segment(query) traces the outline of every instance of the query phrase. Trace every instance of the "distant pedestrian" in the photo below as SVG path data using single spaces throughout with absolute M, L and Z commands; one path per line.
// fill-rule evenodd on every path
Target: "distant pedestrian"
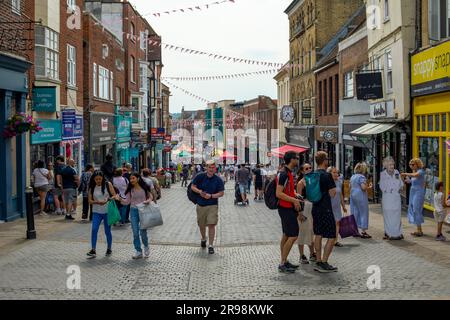
M 340 177 L 339 170 L 335 167 L 331 167 L 326 171 L 331 174 L 336 186 L 336 193 L 334 197 L 331 197 L 332 207 L 335 220 L 336 224 L 336 240 L 335 247 L 343 247 L 343 246 L 339 241 L 338 243 L 340 222 L 342 218 L 342 211 L 347 214 L 347 211 L 344 200 L 343 189 L 343 183 Z
M 133 242 L 135 250 L 135 254 L 131 257 L 134 259 L 148 258 L 150 254 L 149 244 L 147 230 L 140 228 L 140 222 L 139 213 L 137 205 L 144 204 L 150 204 L 152 201 L 152 195 L 148 186 L 137 172 L 130 175 L 130 182 L 125 193 L 126 199 L 120 199 L 122 204 L 131 206 L 130 213 L 133 235 Z M 144 254 L 142 251 L 141 240 L 144 247 Z
M 65 158 L 61 155 L 55 158 L 56 165 L 55 166 L 54 172 L 55 180 L 55 193 L 58 198 L 60 201 L 60 211 L 57 210 L 57 215 L 65 215 L 67 214 L 63 195 L 63 189 L 62 172 L 65 167 L 64 159 Z
M 44 216 L 48 215 L 44 211 L 46 202 L 47 194 L 50 189 L 49 179 L 50 181 L 52 179 L 52 175 L 45 167 L 44 161 L 38 159 L 36 167 L 33 171 L 32 175 L 34 183 L 34 190 L 38 193 L 40 200 L 40 215 Z
M 87 164 L 84 171 L 82 174 L 80 181 L 80 185 L 78 189 L 79 192 L 82 193 L 83 200 L 82 215 L 82 220 L 85 220 L 89 218 L 90 221 L 92 221 L 92 205 L 89 204 L 89 191 L 88 193 L 90 180 L 94 172 L 94 168 L 91 164 Z
M 116 168 L 116 167 L 113 163 L 113 157 L 111 154 L 107 154 L 105 158 L 106 160 L 102 165 L 100 169 L 103 173 L 105 178 L 109 181 L 112 182 L 112 180 L 114 176 L 114 172 Z
M 280 242 L 281 260 L 278 268 L 279 272 L 288 273 L 294 273 L 299 266 L 292 264 L 287 260 L 292 247 L 298 238 L 299 232 L 298 218 L 302 221 L 306 220 L 302 213 L 300 213 L 301 207 L 299 196 L 296 192 L 292 171 L 298 166 L 299 159 L 298 154 L 292 151 L 288 151 L 284 156 L 285 167 L 280 172 L 277 178 L 276 196 L 279 200 L 278 212 L 281 220 L 282 230 L 283 235 Z
M 108 206 L 108 202 L 116 196 L 115 191 L 111 183 L 105 179 L 102 171 L 97 170 L 93 174 L 90 180 L 88 198 L 89 204 L 92 205 L 93 217 L 91 236 L 91 249 L 87 254 L 88 258 L 91 259 L 96 257 L 96 250 L 98 231 L 103 220 L 104 230 L 107 242 L 107 247 L 106 256 L 110 256 L 112 253 L 112 238 L 111 227 L 108 223 L 107 218 Z
M 72 215 L 76 214 L 77 200 L 77 191 L 79 184 L 79 177 L 75 168 L 75 161 L 69 158 L 67 161 L 67 166 L 61 171 L 63 190 L 63 196 L 64 202 L 66 209 L 66 213 L 65 220 L 74 220 Z
M 255 191 L 255 195 L 254 200 L 263 200 L 263 178 L 260 164 L 259 163 L 254 171 L 254 179 Z
M 56 215 L 60 215 L 62 211 L 61 208 L 61 203 L 57 194 L 56 183 L 56 179 L 55 174 L 54 167 L 52 162 L 48 162 L 47 168 L 50 174 L 51 174 L 51 178 L 49 180 L 49 191 L 48 193 L 53 199 L 55 210 Z
M 248 184 L 250 173 L 248 169 L 246 168 L 244 164 L 241 164 L 236 176 L 236 181 L 237 181 L 242 198 L 244 204 L 249 204 L 249 201 L 247 197 L 248 189 Z
M 142 170 L 142 178 L 147 185 L 149 187 L 153 197 L 153 202 L 157 203 L 158 196 L 155 185 L 155 183 L 152 179 L 150 170 L 146 168 L 147 169 Z M 157 181 L 156 178 L 155 180 Z
M 182 181 L 181 185 L 183 188 L 183 186 L 187 187 L 187 182 L 189 173 L 189 169 L 188 169 L 187 165 L 184 165 L 182 169 Z
M 307 219 L 299 222 L 299 234 L 297 242 L 299 250 L 301 264 L 307 264 L 315 262 L 317 258 L 315 253 L 314 242 L 313 219 L 311 211 L 311 204 L 305 201 L 303 205 L 300 206 L 302 215 Z M 303 199 L 306 199 L 306 184 L 304 176 L 312 171 L 312 167 L 309 163 L 305 163 L 300 166 L 299 174 L 297 180 L 297 193 L 302 196 Z M 309 261 L 304 252 L 304 247 L 305 245 L 309 246 Z
M 121 198 L 124 199 L 126 198 L 125 193 L 128 187 L 129 181 L 123 176 L 123 172 L 121 168 L 117 168 L 115 171 L 114 177 L 112 181 L 113 186 Z M 121 218 L 121 220 L 119 226 L 123 226 L 126 222 L 127 205 L 122 205 L 119 200 L 118 203 L 118 207 Z
M 424 166 L 422 160 L 418 158 L 413 158 L 409 163 L 411 170 L 412 168 L 413 173 L 402 173 L 401 175 L 405 180 L 406 183 L 411 184 L 409 201 L 408 212 L 408 217 L 409 223 L 417 226 L 417 231 L 411 234 L 414 236 L 419 237 L 423 237 L 422 224 L 424 223 L 423 210 L 424 203 L 425 197 L 425 173 Z
M 444 185 L 442 181 L 436 183 L 435 189 L 436 189 L 434 197 L 434 217 L 437 224 L 437 231 L 436 240 L 439 241 L 444 241 L 447 239 L 443 236 L 442 231 L 443 223 L 444 223 L 446 216 L 446 210 L 444 209 L 446 206 L 446 200 L 444 196 L 444 191 L 443 189 Z
M 367 233 L 369 222 L 369 215 L 368 194 L 368 190 L 372 188 L 372 184 L 368 182 L 366 177 L 367 173 L 367 165 L 363 162 L 361 162 L 356 165 L 354 169 L 354 173 L 350 180 L 350 206 L 351 214 L 354 215 L 358 228 L 362 230 L 361 234 L 361 238 L 366 239 L 373 238 Z
M 319 174 L 318 189 L 321 193 L 321 197 L 319 201 L 313 203 L 312 211 L 313 221 L 313 227 L 315 238 L 315 250 L 317 257 L 317 262 L 314 270 L 322 273 L 337 272 L 337 268 L 329 264 L 328 260 L 333 250 L 336 239 L 336 224 L 333 212 L 331 198 L 335 197 L 336 193 L 336 186 L 331 174 L 327 173 L 326 170 L 329 166 L 327 153 L 322 151 L 318 151 L 315 156 L 315 161 L 318 169 L 314 173 Z M 322 241 L 323 237 L 327 239 L 325 247 L 322 254 Z M 308 188 L 318 187 L 317 186 L 309 185 L 307 181 L 306 187 L 307 189 L 307 193 L 309 193 Z
M 216 229 L 218 223 L 219 215 L 218 199 L 224 196 L 224 182 L 216 174 L 216 167 L 214 161 L 207 161 L 207 172 L 197 175 L 192 182 L 192 190 L 199 195 L 196 209 L 197 213 L 197 221 L 200 231 L 202 239 L 201 240 L 201 247 L 206 248 L 207 241 L 206 234 L 206 227 L 208 227 L 209 245 L 208 250 L 209 254 L 214 254 L 214 244 Z
M 400 193 L 404 185 L 399 173 L 395 168 L 395 163 L 393 157 L 388 157 L 383 160 L 384 171 L 381 172 L 379 186 L 382 193 L 382 207 L 384 222 L 384 232 L 385 230 L 384 240 L 399 240 L 403 239 L 402 231 L 401 212 L 401 195 Z

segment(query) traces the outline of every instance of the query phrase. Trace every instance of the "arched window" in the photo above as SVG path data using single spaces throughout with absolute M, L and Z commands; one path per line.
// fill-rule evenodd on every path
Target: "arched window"
M 312 60 L 312 52 L 313 46 L 312 48 L 312 43 L 310 40 L 309 44 L 308 57 L 308 69 L 311 70 L 313 65 Z

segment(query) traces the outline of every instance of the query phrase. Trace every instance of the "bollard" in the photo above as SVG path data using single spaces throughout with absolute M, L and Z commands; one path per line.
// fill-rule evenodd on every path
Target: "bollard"
M 36 239 L 36 233 L 34 223 L 33 201 L 33 188 L 29 187 L 28 187 L 25 192 L 26 196 L 26 205 L 27 225 L 27 230 L 26 235 L 27 239 Z

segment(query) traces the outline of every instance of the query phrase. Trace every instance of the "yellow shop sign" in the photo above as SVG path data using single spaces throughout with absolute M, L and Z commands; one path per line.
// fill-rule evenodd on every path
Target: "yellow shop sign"
M 435 47 L 427 49 L 412 56 L 411 61 L 411 74 L 412 96 L 418 96 L 441 92 L 450 91 L 450 40 Z

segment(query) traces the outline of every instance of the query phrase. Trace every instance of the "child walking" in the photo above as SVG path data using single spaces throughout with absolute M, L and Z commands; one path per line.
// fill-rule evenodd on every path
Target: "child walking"
M 443 190 L 443 182 L 439 182 L 437 183 L 436 184 L 436 189 L 434 197 L 434 209 L 435 207 L 434 216 L 435 220 L 437 223 L 437 232 L 436 241 L 444 241 L 447 239 L 443 236 L 442 232 L 442 229 L 443 225 L 446 215 L 446 210 L 443 208 L 447 206 L 446 201 L 444 197 Z

